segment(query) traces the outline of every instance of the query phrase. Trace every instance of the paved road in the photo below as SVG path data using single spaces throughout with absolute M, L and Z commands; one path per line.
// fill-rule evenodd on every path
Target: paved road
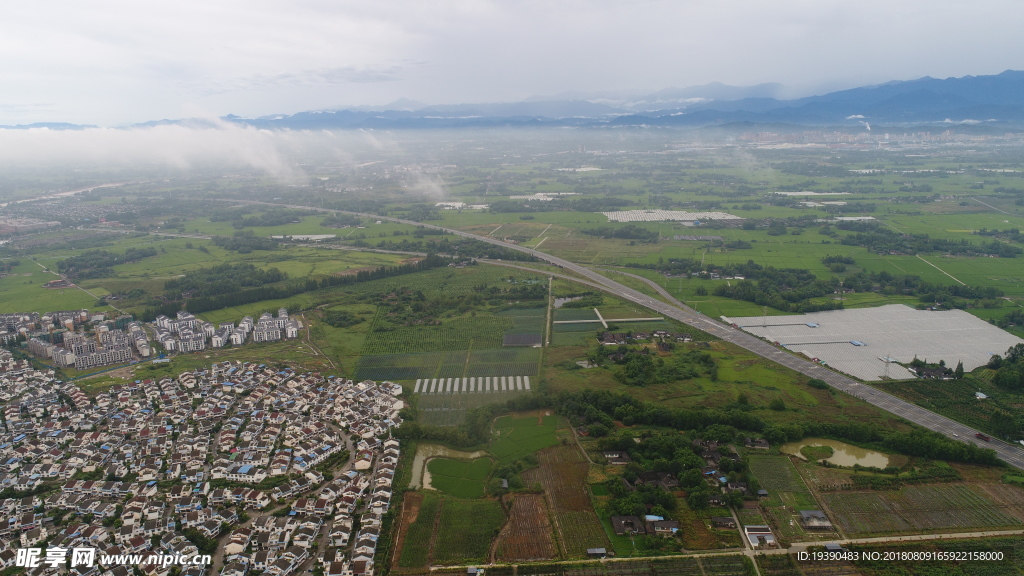
M 256 201 L 226 200 L 237 203 L 258 204 L 347 214 L 439 230 L 529 254 L 547 263 L 572 272 L 618 296 L 678 321 L 699 329 L 812 378 L 821 379 L 837 389 L 857 397 L 895 415 L 952 438 L 993 449 L 1004 462 L 1024 471 L 1024 447 L 993 439 L 989 443 L 975 439 L 976 430 L 826 368 L 799 356 L 794 355 L 747 333 L 718 322 L 682 304 L 671 305 L 614 281 L 587 267 L 532 249 L 471 233 L 408 220 L 362 213 Z

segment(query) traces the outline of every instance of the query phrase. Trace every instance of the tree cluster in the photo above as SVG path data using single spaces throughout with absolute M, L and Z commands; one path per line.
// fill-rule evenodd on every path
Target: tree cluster
M 854 229 L 853 224 L 857 224 L 856 228 L 868 230 L 848 235 L 841 240 L 841 244 L 866 247 L 871 252 L 882 254 L 898 254 L 913 255 L 921 253 L 940 252 L 949 254 L 973 256 L 986 255 L 994 255 L 1006 258 L 1014 258 L 1024 252 L 1021 248 L 997 241 L 974 244 L 965 240 L 954 240 L 931 238 L 925 234 L 903 234 L 877 225 L 871 226 L 858 222 L 841 222 L 836 226 L 841 229 Z
M 273 286 L 269 285 L 241 290 L 234 293 L 224 294 L 173 301 L 146 308 L 142 315 L 143 320 L 150 321 L 159 315 L 173 315 L 183 308 L 194 313 L 209 311 L 266 300 L 281 299 L 330 287 L 343 286 L 447 266 L 450 260 L 439 256 L 429 256 L 417 262 L 393 266 L 383 266 L 373 270 L 360 270 L 355 275 L 327 276 L 307 279 Z
M 639 348 L 623 345 L 618 347 L 599 345 L 590 353 L 590 360 L 596 364 L 615 363 L 614 377 L 624 384 L 631 386 L 644 386 L 667 382 L 690 379 L 705 375 L 717 380 L 717 366 L 713 358 L 705 352 L 694 350 L 683 353 L 676 353 L 666 358 L 655 355 L 647 348 Z
M 213 243 L 218 246 L 230 251 L 235 251 L 241 254 L 251 253 L 254 250 L 276 250 L 280 245 L 278 241 L 271 238 L 258 237 L 250 230 L 244 230 L 234 233 L 232 237 L 214 236 L 212 239 Z
M 587 228 L 581 229 L 582 233 L 603 238 L 613 238 L 639 240 L 650 243 L 657 242 L 659 235 L 658 233 L 634 224 L 628 224 L 622 227 L 608 226 L 603 226 L 592 228 Z
M 146 248 L 128 248 L 124 254 L 117 254 L 104 250 L 88 250 L 80 254 L 58 262 L 56 266 L 59 272 L 69 277 L 83 279 L 87 278 L 108 277 L 114 275 L 113 266 L 121 264 L 136 262 L 144 258 L 157 255 L 157 250 L 151 247 Z
M 182 277 L 166 281 L 164 286 L 167 298 L 176 300 L 185 295 L 194 298 L 236 293 L 248 288 L 258 287 L 283 281 L 289 276 L 276 268 L 264 270 L 248 263 L 226 263 L 190 271 Z

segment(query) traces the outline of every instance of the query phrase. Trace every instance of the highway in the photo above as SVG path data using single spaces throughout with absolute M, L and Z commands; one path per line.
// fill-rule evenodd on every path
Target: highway
M 532 255 L 540 260 L 574 273 L 604 287 L 610 293 L 727 341 L 812 378 L 820 379 L 837 389 L 861 399 L 901 418 L 960 441 L 969 442 L 995 450 L 1000 459 L 1013 467 L 1024 470 L 1024 448 L 993 438 L 989 443 L 976 439 L 977 430 L 886 393 L 777 347 L 761 339 L 712 319 L 686 306 L 669 296 L 677 305 L 665 303 L 608 278 L 589 268 L 543 252 L 471 233 L 413 221 L 364 213 L 325 209 L 315 207 L 255 201 L 225 200 L 229 202 L 255 204 L 349 214 L 377 220 L 383 220 L 444 231 L 451 234 L 485 242 Z M 669 293 L 659 290 L 664 295 Z

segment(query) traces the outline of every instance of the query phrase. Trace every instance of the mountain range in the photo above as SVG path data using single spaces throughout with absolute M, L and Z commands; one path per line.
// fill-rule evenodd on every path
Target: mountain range
M 931 77 L 866 86 L 795 99 L 781 98 L 786 91 L 779 83 L 740 87 L 716 83 L 636 95 L 624 91 L 589 94 L 567 93 L 549 97 L 528 98 L 520 102 L 441 105 L 430 105 L 403 99 L 382 107 L 351 107 L 249 118 L 228 115 L 221 120 L 268 129 L 383 129 L 546 126 L 617 127 L 633 126 L 699 128 L 711 126 L 790 125 L 795 127 L 879 125 L 890 126 L 968 126 L 987 130 L 1024 129 L 1024 71 L 1008 70 L 999 74 L 939 79 Z M 207 127 L 209 121 L 198 119 L 152 121 L 135 127 L 171 124 Z M 73 124 L 47 124 L 50 129 L 84 128 Z M 30 128 L 44 125 L 0 126 L 0 128 Z

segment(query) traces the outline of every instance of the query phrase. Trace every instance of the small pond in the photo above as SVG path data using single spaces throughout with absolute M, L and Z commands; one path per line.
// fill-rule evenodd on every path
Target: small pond
M 410 487 L 416 489 L 424 487 L 430 487 L 430 473 L 426 465 L 427 461 L 436 457 L 441 457 L 465 460 L 472 460 L 486 455 L 484 451 L 467 452 L 455 450 L 442 445 L 434 444 L 419 444 L 414 460 Z
M 805 456 L 801 452 L 801 448 L 808 446 L 827 446 L 833 449 L 833 455 L 825 460 L 838 466 L 851 467 L 856 464 L 867 467 L 886 468 L 889 464 L 889 457 L 883 453 L 854 446 L 840 441 L 820 438 L 806 438 L 800 441 L 787 443 L 780 446 L 780 451 L 786 454 L 790 454 L 806 460 Z

